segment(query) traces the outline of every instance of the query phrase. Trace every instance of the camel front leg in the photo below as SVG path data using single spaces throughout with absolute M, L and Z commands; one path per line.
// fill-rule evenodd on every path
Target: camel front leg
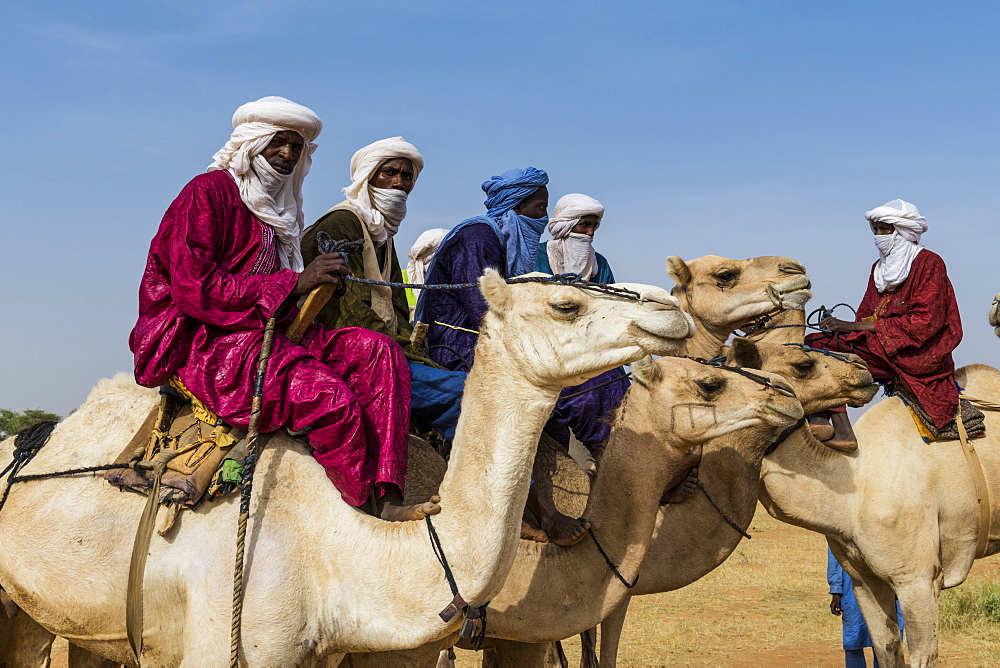
M 31 668 L 35 667 L 46 668 L 50 665 L 51 649 L 55 636 L 37 623 L 10 601 L 7 605 L 0 601 L 0 668 Z
M 622 603 L 606 617 L 602 621 L 600 627 L 600 660 L 599 665 L 603 668 L 615 668 L 620 640 L 631 597 L 626 597 Z
M 68 664 L 69 668 L 115 668 L 121 665 L 120 663 L 107 659 L 71 643 L 70 642 L 68 650 Z
M 870 573 L 851 573 L 852 568 L 847 568 L 852 578 L 855 596 L 872 640 L 873 650 L 880 667 L 885 668 L 904 668 L 905 664 L 896 613 L 895 593 L 890 585 Z
M 902 610 L 905 623 L 905 632 L 911 668 L 934 667 L 938 665 L 939 585 L 934 579 L 928 577 L 913 580 L 903 585 L 897 585 L 896 592 Z

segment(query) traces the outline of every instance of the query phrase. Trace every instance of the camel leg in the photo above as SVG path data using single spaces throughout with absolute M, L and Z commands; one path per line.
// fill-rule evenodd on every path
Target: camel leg
M 69 668 L 116 668 L 122 664 L 106 659 L 85 649 L 70 643 L 68 654 L 68 664 Z
M 492 639 L 493 647 L 482 652 L 482 668 L 503 667 L 509 666 L 528 667 L 533 666 L 541 668 L 545 666 L 547 654 L 551 643 L 523 643 L 515 641 L 496 639 Z
M 631 597 L 627 597 L 623 602 L 602 621 L 600 628 L 600 660 L 599 665 L 603 668 L 615 668 L 620 641 Z
M 936 667 L 938 662 L 939 586 L 932 578 L 921 578 L 896 587 L 896 592 L 904 617 L 906 638 L 911 668 Z
M 4 605 L 0 605 L 0 668 L 47 668 L 50 664 L 50 655 L 55 636 L 38 624 L 26 614 L 15 606 L 10 606 L 12 613 L 9 617 Z
M 870 573 L 856 575 L 851 572 L 855 596 L 872 639 L 874 653 L 881 668 L 904 668 L 905 664 L 896 616 L 895 593 L 890 585 Z
M 593 628 L 580 633 L 581 645 L 581 657 L 580 668 L 598 668 L 599 665 L 597 655 L 597 629 Z

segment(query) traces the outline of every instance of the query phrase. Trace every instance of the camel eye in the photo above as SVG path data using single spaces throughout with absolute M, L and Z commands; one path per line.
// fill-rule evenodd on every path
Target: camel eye
M 729 284 L 736 280 L 738 276 L 738 272 L 734 270 L 725 270 L 719 272 L 714 275 L 714 277 L 719 284 Z
M 706 396 L 712 396 L 717 394 L 722 390 L 725 385 L 725 381 L 720 378 L 713 378 L 709 379 L 696 380 L 695 382 L 702 394 Z
M 550 303 L 551 308 L 564 315 L 569 315 L 579 310 L 579 304 L 571 301 L 564 301 L 560 302 Z
M 811 360 L 806 361 L 792 364 L 793 369 L 800 375 L 804 376 L 812 372 L 815 367 L 815 361 Z

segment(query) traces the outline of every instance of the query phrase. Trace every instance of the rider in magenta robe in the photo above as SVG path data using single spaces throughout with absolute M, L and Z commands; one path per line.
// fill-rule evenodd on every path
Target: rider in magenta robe
M 327 329 L 312 323 L 297 345 L 280 334 L 295 316 L 297 298 L 321 283 L 332 283 L 342 291 L 341 276 L 350 272 L 340 254 L 321 255 L 303 269 L 298 238 L 302 230 L 300 187 L 322 122 L 309 110 L 281 98 L 265 98 L 237 109 L 232 140 L 217 155 L 211 170 L 188 183 L 168 209 L 151 244 L 139 296 L 139 317 L 130 337 L 138 383 L 148 387 L 161 386 L 175 373 L 189 391 L 220 417 L 236 427 L 247 429 L 258 357 L 267 319 L 280 314 L 264 385 L 259 431 L 306 430 L 315 456 L 348 504 L 363 505 L 374 491 L 382 519 L 416 519 L 440 510 L 436 504 L 401 505 L 406 467 L 410 396 L 408 365 L 402 350 L 390 337 L 362 328 Z

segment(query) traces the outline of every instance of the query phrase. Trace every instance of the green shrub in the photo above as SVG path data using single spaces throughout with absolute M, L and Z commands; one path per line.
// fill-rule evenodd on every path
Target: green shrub
M 942 629 L 958 630 L 983 623 L 1000 624 L 1000 583 L 988 580 L 970 580 L 959 587 L 942 592 L 940 603 L 940 614 Z

